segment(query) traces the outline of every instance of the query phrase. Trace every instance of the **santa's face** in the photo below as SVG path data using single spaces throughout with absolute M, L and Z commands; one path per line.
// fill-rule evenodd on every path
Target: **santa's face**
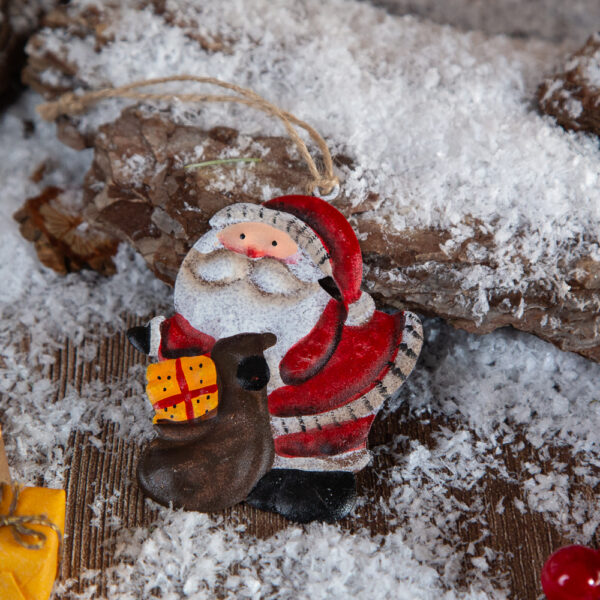
M 266 256 L 288 262 L 292 261 L 298 252 L 298 247 L 288 234 L 264 223 L 250 222 L 248 223 L 238 223 L 228 226 L 217 233 L 218 240 L 228 249 L 251 258 L 260 258 Z
M 213 229 L 199 239 L 183 261 L 175 285 L 175 309 L 195 328 L 218 339 L 246 332 L 262 333 L 271 332 L 277 336 L 277 344 L 265 353 L 271 369 L 272 377 L 269 388 L 280 386 L 278 367 L 280 360 L 294 344 L 309 333 L 317 322 L 330 298 L 317 281 L 325 275 L 311 259 L 286 233 L 263 223 L 238 223 L 217 231 Z

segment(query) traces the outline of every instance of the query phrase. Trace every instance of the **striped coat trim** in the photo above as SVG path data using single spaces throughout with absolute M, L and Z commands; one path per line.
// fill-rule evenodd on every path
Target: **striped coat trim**
M 285 447 L 284 439 L 289 436 L 294 441 L 297 433 L 309 437 L 312 431 L 316 439 L 321 436 L 320 432 L 331 427 L 345 427 L 347 423 L 375 416 L 385 402 L 396 394 L 414 367 L 423 343 L 423 335 L 421 323 L 417 316 L 408 312 L 404 312 L 405 322 L 395 356 L 389 363 L 385 373 L 369 391 L 345 405 L 332 410 L 317 414 L 299 417 L 271 417 L 271 424 L 276 447 Z M 323 464 L 328 462 L 337 465 L 336 469 L 357 471 L 364 467 L 363 461 L 343 462 L 342 457 L 348 452 L 327 456 L 318 456 L 289 457 L 277 455 L 276 462 L 282 459 L 297 461 L 293 464 L 304 465 L 290 468 L 301 468 L 307 470 L 321 470 Z M 357 447 L 361 444 L 365 444 L 367 435 L 347 441 L 349 446 Z M 350 466 L 342 468 L 339 464 L 346 464 Z
M 352 451 L 325 458 L 317 457 L 294 457 L 292 458 L 275 455 L 273 468 L 295 469 L 313 471 L 344 471 L 357 472 L 363 469 L 370 462 L 371 454 L 365 447 Z

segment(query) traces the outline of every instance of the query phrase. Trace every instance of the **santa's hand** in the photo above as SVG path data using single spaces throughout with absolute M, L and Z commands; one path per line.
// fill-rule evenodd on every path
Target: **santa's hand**
M 245 357 L 240 363 L 237 370 L 236 376 L 239 384 L 243 389 L 251 391 L 259 391 L 267 385 L 270 377 L 270 371 L 267 363 L 264 357 L 256 355 L 256 356 Z
M 153 318 L 146 326 L 138 326 L 130 328 L 127 332 L 127 337 L 130 342 L 136 349 L 145 354 L 151 356 L 157 356 L 158 354 L 161 339 L 160 326 L 165 319 L 163 316 Z
M 127 330 L 127 337 L 130 343 L 139 351 L 145 354 L 149 354 L 150 348 L 150 329 L 149 324 L 145 326 L 139 326 L 133 327 Z

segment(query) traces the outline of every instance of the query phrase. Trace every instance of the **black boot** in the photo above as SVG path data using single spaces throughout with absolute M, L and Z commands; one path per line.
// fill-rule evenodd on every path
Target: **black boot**
M 299 523 L 305 523 L 316 520 L 320 521 L 333 522 L 345 517 L 354 507 L 356 500 L 356 481 L 353 473 L 342 471 L 323 472 L 319 471 L 307 471 L 292 469 L 273 469 L 264 476 L 250 493 L 245 502 L 256 508 L 280 514 L 286 518 Z

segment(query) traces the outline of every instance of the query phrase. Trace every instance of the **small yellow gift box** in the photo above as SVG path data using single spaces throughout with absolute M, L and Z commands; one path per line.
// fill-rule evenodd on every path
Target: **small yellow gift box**
M 66 498 L 64 490 L 33 487 L 18 489 L 3 483 L 0 504 L 0 600 L 48 600 L 56 577 L 62 536 L 64 532 Z M 40 545 L 38 549 L 28 548 L 27 545 Z M 14 504 L 14 493 L 19 493 Z
M 215 416 L 218 403 L 217 373 L 215 363 L 206 355 L 196 356 L 165 360 L 159 363 L 151 364 L 147 367 L 147 395 L 155 411 L 153 423 L 178 422 L 209 419 Z

